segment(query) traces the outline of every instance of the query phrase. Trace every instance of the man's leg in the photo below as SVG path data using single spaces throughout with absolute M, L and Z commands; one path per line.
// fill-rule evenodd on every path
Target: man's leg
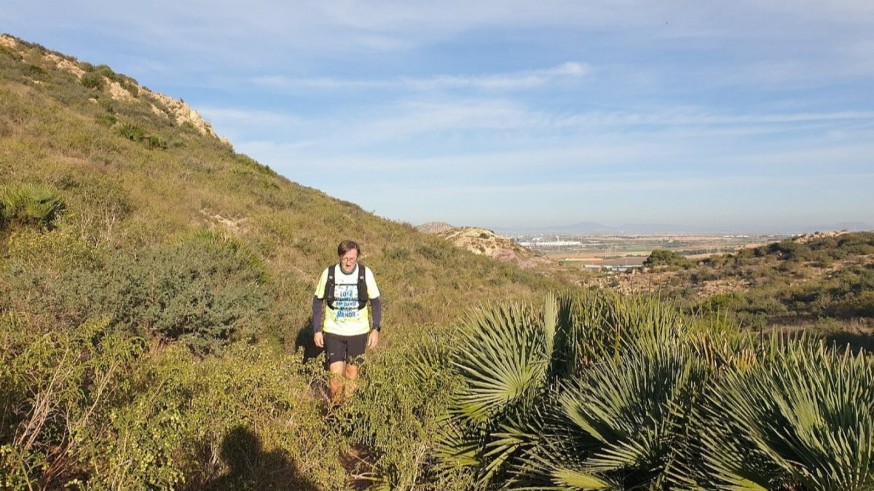
M 332 404 L 339 404 L 354 392 L 359 372 L 359 365 L 362 363 L 367 341 L 367 334 L 352 336 L 338 336 L 329 333 L 325 335 L 326 360 L 330 374 L 329 386 Z
M 357 380 L 359 373 L 359 369 L 358 365 L 354 365 L 348 362 L 345 366 L 344 376 L 345 380 L 345 398 L 351 397 L 357 387 Z
M 344 380 L 348 371 L 348 366 L 343 360 L 330 363 L 329 368 L 329 387 L 331 403 L 337 404 L 341 402 L 343 398 Z
M 328 382 L 330 395 L 330 401 L 333 405 L 342 402 L 347 352 L 347 345 L 345 337 L 336 335 L 331 333 L 325 333 L 324 338 L 326 362 L 327 368 L 329 372 L 329 378 Z

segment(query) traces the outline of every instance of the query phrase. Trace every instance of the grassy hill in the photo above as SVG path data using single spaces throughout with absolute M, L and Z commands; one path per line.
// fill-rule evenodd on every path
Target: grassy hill
M 51 248 L 71 247 L 89 259 L 79 266 L 90 274 L 114 269 L 111 263 L 149 261 L 154 273 L 173 268 L 173 254 L 196 254 L 204 234 L 247 257 L 258 276 L 251 293 L 264 308 L 259 318 L 246 323 L 247 329 L 286 340 L 295 338 L 308 322 L 307 302 L 320 269 L 334 261 L 337 242 L 351 237 L 363 246 L 363 262 L 376 270 L 385 297 L 387 336 L 399 326 L 450 322 L 472 304 L 495 298 L 528 298 L 552 284 L 542 277 L 468 253 L 408 226 L 377 217 L 356 206 L 287 180 L 262 164 L 235 152 L 231 145 L 215 137 L 206 122 L 178 120 L 192 111 L 181 102 L 156 94 L 105 66 L 95 66 L 7 36 L 0 47 L 0 115 L 0 131 L 4 144 L 0 153 L 0 185 L 9 190 L 32 184 L 63 202 L 63 210 L 43 229 L 7 223 L 3 233 L 3 250 L 27 249 L 31 254 L 70 257 L 66 252 Z M 24 268 L 7 280 L 7 310 L 31 310 L 35 284 L 22 285 L 27 274 L 33 279 L 52 273 L 55 280 L 38 286 L 49 304 L 60 291 L 80 288 L 66 271 L 35 271 Z M 42 307 L 45 323 L 74 307 L 79 313 L 72 323 L 100 314 L 118 316 L 105 301 L 88 305 Z M 33 257 L 30 266 L 37 269 L 50 267 L 51 260 Z

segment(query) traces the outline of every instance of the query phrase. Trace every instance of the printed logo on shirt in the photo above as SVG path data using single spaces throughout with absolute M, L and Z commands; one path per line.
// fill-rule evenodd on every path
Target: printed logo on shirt
M 358 313 L 357 284 L 355 285 L 335 285 L 335 300 L 334 304 L 337 312 L 336 316 L 337 320 L 356 317 Z

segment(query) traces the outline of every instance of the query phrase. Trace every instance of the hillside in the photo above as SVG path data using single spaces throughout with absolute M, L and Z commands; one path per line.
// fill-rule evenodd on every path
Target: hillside
M 509 264 L 496 265 L 488 259 L 458 249 L 433 236 L 417 232 L 412 226 L 375 217 L 356 206 L 280 177 L 267 166 L 235 152 L 231 144 L 217 137 L 210 126 L 188 105 L 140 86 L 132 78 L 5 35 L 0 46 L 3 148 L 0 152 L 0 185 L 40 184 L 63 201 L 65 208 L 54 232 L 101 257 L 109 251 L 130 258 L 186 241 L 192 234 L 207 231 L 230 239 L 265 268 L 260 294 L 271 307 L 253 328 L 271 332 L 286 340 L 295 338 L 308 322 L 307 301 L 319 270 L 333 261 L 337 242 L 349 236 L 363 244 L 363 262 L 377 272 L 387 302 L 387 325 L 450 323 L 463 309 L 486 299 L 534 296 L 550 282 Z M 12 288 L 5 307 L 30 308 L 15 302 L 25 302 L 33 295 L 7 276 L 7 289 Z M 84 310 L 77 322 L 99 311 L 97 306 L 76 306 Z M 2 247 L 10 247 L 8 230 Z
M 676 301 L 690 311 L 731 313 L 744 326 L 757 328 L 805 329 L 823 333 L 834 339 L 871 349 L 874 345 L 874 232 L 828 232 L 803 235 L 768 244 L 743 249 L 733 254 L 721 254 L 692 259 L 665 250 L 653 252 L 642 270 L 620 275 L 590 277 L 583 283 L 590 288 L 604 288 L 628 294 L 656 295 Z

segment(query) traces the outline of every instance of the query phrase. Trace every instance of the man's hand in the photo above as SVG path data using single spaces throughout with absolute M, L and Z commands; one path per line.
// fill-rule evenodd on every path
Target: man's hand
M 378 345 L 379 339 L 379 331 L 375 330 L 371 330 L 368 336 L 367 346 L 370 350 L 374 348 Z
M 320 348 L 324 348 L 324 338 L 323 334 L 321 331 L 314 333 L 313 339 L 316 346 Z

